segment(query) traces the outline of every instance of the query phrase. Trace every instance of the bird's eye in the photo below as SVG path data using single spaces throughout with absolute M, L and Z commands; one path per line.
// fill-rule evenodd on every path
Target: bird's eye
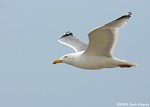
M 67 58 L 67 56 L 64 56 L 64 58 Z

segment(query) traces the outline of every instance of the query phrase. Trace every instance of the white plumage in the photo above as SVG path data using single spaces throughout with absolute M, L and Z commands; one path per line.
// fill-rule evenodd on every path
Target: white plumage
M 107 68 L 120 67 L 122 68 L 127 67 L 131 67 L 136 65 L 131 63 L 130 63 L 124 60 L 122 60 L 118 59 L 113 56 L 113 52 L 118 39 L 119 33 L 119 28 L 120 28 L 127 23 L 128 19 L 130 18 L 132 13 L 130 12 L 129 11 L 127 15 L 124 15 L 115 20 L 100 27 L 98 27 L 94 29 L 88 33 L 89 40 L 89 44 L 85 43 L 79 39 L 74 36 L 73 35 L 71 32 L 67 32 L 60 38 L 59 42 L 70 47 L 74 49 L 76 53 L 73 53 L 62 56 L 61 58 L 54 61 L 53 60 L 53 64 L 60 63 L 60 62 L 69 64 L 80 68 L 87 69 L 96 69 Z

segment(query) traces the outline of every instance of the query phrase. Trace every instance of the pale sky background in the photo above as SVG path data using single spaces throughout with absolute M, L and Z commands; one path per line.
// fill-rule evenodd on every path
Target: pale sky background
M 150 48 L 150 0 L 72 0 L 17 0 L 0 0 L 0 107 L 116 107 L 117 102 L 150 103 Z M 119 58 L 140 64 L 137 68 L 123 69 L 119 68 L 96 70 L 85 70 L 64 64 L 52 65 L 51 62 L 65 54 L 74 52 L 72 49 L 60 44 L 56 41 L 67 31 L 72 31 L 74 35 L 83 40 L 88 42 L 87 34 L 90 30 L 113 20 L 125 14 L 130 11 L 133 13 L 132 16 L 127 25 L 122 28 L 120 34 L 119 41 L 115 50 L 115 56 Z

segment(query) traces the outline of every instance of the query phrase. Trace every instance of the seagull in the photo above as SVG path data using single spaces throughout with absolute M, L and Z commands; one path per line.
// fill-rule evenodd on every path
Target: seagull
M 58 59 L 53 61 L 52 64 L 63 63 L 64 63 L 80 68 L 84 69 L 88 69 L 95 70 L 93 69 L 112 68 L 118 67 L 123 68 L 127 68 L 136 66 L 136 64 L 131 63 L 124 60 L 119 59 L 113 56 L 113 52 L 117 42 L 119 34 L 119 29 L 127 23 L 129 18 L 130 18 L 132 13 L 130 12 L 127 13 L 129 14 L 126 14 L 120 17 L 113 21 L 102 26 L 96 28 L 92 30 L 88 33 L 89 43 L 89 44 L 86 43 L 77 38 L 70 32 L 66 32 L 58 41 L 63 44 L 72 48 L 75 52 L 76 53 L 73 53 L 67 54 Z

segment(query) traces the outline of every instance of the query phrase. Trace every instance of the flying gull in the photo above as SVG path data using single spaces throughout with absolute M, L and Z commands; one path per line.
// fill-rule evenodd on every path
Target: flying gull
M 79 39 L 72 35 L 74 34 L 70 32 L 66 32 L 59 40 L 59 42 L 72 48 L 75 52 L 76 53 L 72 53 L 65 55 L 58 59 L 52 62 L 54 64 L 60 63 L 64 63 L 75 66 L 76 67 L 84 69 L 93 69 L 112 68 L 119 67 L 123 68 L 127 68 L 132 67 L 137 65 L 120 59 L 114 57 L 113 54 L 114 48 L 115 48 L 119 33 L 119 28 L 120 28 L 127 23 L 128 19 L 130 18 L 132 13 L 130 12 L 128 12 L 128 14 L 122 16 L 113 21 L 102 26 L 94 29 L 88 33 L 89 43 L 90 44 L 85 43 Z

